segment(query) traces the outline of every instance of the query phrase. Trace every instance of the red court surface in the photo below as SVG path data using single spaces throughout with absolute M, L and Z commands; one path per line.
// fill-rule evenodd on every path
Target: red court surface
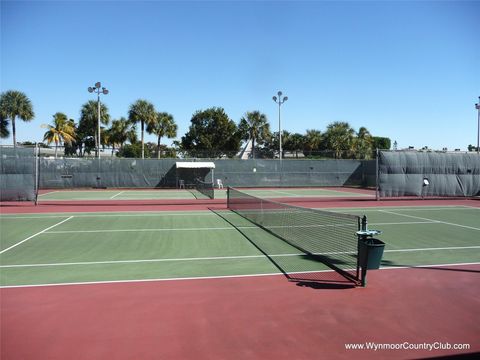
M 74 201 L 70 202 L 66 201 L 35 204 L 31 202 L 4 202 L 0 203 L 0 213 L 5 214 L 36 213 L 87 212 L 102 212 L 123 211 L 127 212 L 140 211 L 176 211 L 207 210 L 213 207 L 217 209 L 227 209 L 226 199 L 216 199 L 214 200 L 195 200 L 195 204 L 190 200 L 128 200 Z M 398 200 L 392 201 L 388 200 L 374 201 L 376 200 L 354 199 L 330 198 L 323 199 L 315 198 L 276 198 L 271 200 L 282 202 L 287 202 L 291 205 L 313 208 L 335 208 L 378 207 L 391 206 L 395 207 L 408 206 L 457 206 L 480 207 L 480 200 L 460 199 L 428 200 Z
M 1 360 L 32 359 L 234 359 L 417 359 L 465 353 L 480 352 L 480 289 L 479 285 L 480 265 L 456 266 L 382 270 L 369 272 L 369 285 L 365 288 L 328 288 L 299 286 L 280 275 L 274 276 L 186 280 L 12 288 L 1 288 Z M 421 344 L 469 344 L 471 349 L 460 352 L 452 349 L 426 350 L 345 350 L 346 343 L 367 343 L 414 345 Z

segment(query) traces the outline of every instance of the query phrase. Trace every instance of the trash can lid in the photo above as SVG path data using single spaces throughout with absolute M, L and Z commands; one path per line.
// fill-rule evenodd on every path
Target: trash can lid
M 383 234 L 381 230 L 360 230 L 355 233 L 360 236 L 371 236 Z

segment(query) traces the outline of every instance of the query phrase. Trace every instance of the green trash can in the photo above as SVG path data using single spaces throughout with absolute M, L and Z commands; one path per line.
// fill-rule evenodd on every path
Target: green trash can
M 365 270 L 379 269 L 384 250 L 385 243 L 380 240 L 373 238 L 359 239 L 358 247 L 359 246 L 358 252 L 359 260 L 359 264 L 362 269 Z

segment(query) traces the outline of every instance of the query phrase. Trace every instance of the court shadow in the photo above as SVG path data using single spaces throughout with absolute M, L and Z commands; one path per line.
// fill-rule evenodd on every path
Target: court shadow
M 329 283 L 325 283 L 314 281 L 296 281 L 296 285 L 300 287 L 305 287 L 314 289 L 319 290 L 334 290 L 351 289 L 357 287 L 353 284 L 349 284 Z
M 427 266 L 423 266 L 421 267 L 416 268 L 419 269 L 426 269 L 435 270 L 448 271 L 463 272 L 476 273 L 480 273 L 480 270 L 464 269 L 458 269 L 450 267 L 438 267 L 432 266 L 434 267 Z M 451 265 L 454 266 L 456 265 Z
M 355 287 L 358 285 L 354 280 L 351 280 L 338 272 L 337 269 L 332 269 L 331 266 L 322 262 L 319 256 L 304 254 L 300 254 L 296 257 L 302 262 L 316 262 L 330 267 L 330 269 L 317 271 L 316 270 L 306 271 L 298 264 L 292 262 L 288 256 L 284 256 L 277 254 L 273 254 L 269 251 L 268 246 L 264 246 L 261 241 L 255 239 L 254 236 L 248 234 L 244 225 L 235 224 L 234 220 L 230 219 L 228 215 L 236 214 L 232 212 L 226 212 L 225 209 L 211 208 L 209 206 L 209 210 L 214 213 L 224 221 L 230 225 L 270 261 L 286 278 L 290 282 L 294 282 L 298 286 L 324 290 L 331 289 L 347 289 Z

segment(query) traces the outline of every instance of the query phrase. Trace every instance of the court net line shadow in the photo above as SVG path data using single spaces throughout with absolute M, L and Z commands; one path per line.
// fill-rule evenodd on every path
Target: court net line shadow
M 300 277 L 301 274 L 289 273 L 263 249 L 254 241 L 240 228 L 229 220 L 214 208 L 207 208 L 231 226 L 268 259 L 286 278 L 289 282 L 295 282 L 297 286 L 308 287 L 315 289 L 347 289 L 356 287 L 356 284 L 352 281 L 345 279 L 345 281 L 321 279 L 316 279 L 314 280 Z M 304 253 L 302 256 L 315 259 L 317 258 Z M 225 209 L 222 209 L 222 213 L 225 213 Z M 230 211 L 231 214 L 235 213 Z

